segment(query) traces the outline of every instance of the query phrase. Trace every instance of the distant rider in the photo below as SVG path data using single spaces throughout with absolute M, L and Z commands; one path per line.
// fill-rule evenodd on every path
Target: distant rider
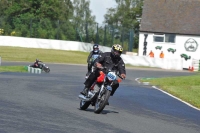
M 94 44 L 93 47 L 93 49 L 90 53 L 87 59 L 88 67 L 88 72 L 86 74 L 86 79 L 88 77 L 91 71 L 93 64 L 94 66 L 94 60 L 100 55 L 98 54 L 104 53 L 100 50 L 99 49 L 99 45 L 98 44 Z
M 35 61 L 33 66 L 37 68 L 41 67 L 39 66 L 39 62 L 43 62 L 38 59 L 35 60 L 37 61 Z

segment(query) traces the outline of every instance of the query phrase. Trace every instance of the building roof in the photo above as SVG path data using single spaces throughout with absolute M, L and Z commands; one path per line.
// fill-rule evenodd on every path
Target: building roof
M 193 35 L 200 35 L 200 0 L 144 0 L 143 12 L 142 17 L 140 31 L 147 32 L 170 33 L 182 34 Z

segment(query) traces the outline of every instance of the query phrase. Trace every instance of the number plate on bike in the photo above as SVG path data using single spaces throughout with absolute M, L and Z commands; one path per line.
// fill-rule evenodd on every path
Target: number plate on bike
M 91 60 L 93 61 L 97 58 L 98 58 L 99 55 L 93 55 Z
M 110 80 L 115 80 L 116 78 L 116 74 L 114 72 L 110 72 L 107 74 L 107 78 Z

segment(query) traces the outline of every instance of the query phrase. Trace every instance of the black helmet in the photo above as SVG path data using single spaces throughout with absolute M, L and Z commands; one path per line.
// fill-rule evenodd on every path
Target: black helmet
M 99 45 L 98 44 L 94 44 L 93 47 L 93 51 L 94 53 L 98 53 L 99 51 Z
M 121 55 L 123 50 L 122 46 L 118 44 L 115 44 L 112 46 L 111 53 L 114 58 L 119 58 Z

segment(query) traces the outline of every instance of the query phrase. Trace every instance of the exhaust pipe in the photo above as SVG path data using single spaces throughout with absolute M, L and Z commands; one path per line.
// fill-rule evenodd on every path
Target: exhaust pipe
M 78 96 L 80 100 L 87 101 L 91 100 L 90 99 L 85 97 L 86 96 L 84 96 L 80 94 L 79 96 Z

